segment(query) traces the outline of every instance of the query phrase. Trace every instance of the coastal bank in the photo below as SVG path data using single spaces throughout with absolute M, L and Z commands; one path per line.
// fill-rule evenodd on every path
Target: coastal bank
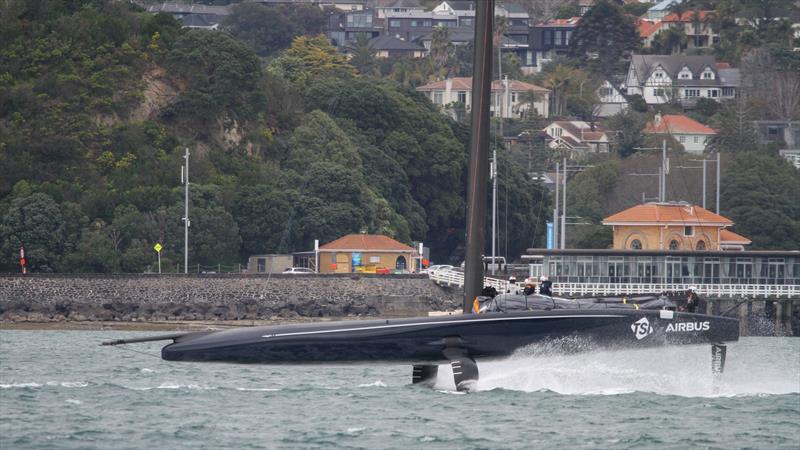
M 13 275 L 0 276 L 0 322 L 65 322 L 100 321 L 113 322 L 279 320 L 330 317 L 392 317 L 426 314 L 430 311 L 451 310 L 461 308 L 463 291 L 438 286 L 422 275 L 402 275 L 335 274 L 327 275 L 236 275 L 224 274 L 165 275 L 135 274 L 99 275 L 34 274 L 25 276 Z

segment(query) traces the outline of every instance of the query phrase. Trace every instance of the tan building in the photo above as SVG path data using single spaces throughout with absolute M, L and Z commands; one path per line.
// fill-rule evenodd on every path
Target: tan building
M 391 273 L 398 270 L 416 271 L 419 261 L 419 255 L 416 249 L 383 235 L 351 234 L 321 246 L 318 251 L 319 257 L 319 273 Z
M 532 107 L 541 117 L 549 117 L 549 98 L 550 90 L 536 85 L 515 80 L 504 79 L 503 81 L 493 80 L 491 84 L 490 115 L 494 117 L 502 115 L 503 118 L 521 118 Z M 454 105 L 458 104 L 463 106 L 465 112 L 470 112 L 472 104 L 472 77 L 456 77 L 417 87 L 416 90 L 424 94 L 435 104 L 455 117 Z M 528 93 L 534 93 L 533 103 L 529 102 Z
M 696 205 L 691 205 L 685 202 L 675 203 L 649 203 L 635 206 L 604 219 L 603 224 L 613 226 L 613 249 L 640 250 L 743 250 L 751 241 L 727 229 L 733 225 L 732 221 Z

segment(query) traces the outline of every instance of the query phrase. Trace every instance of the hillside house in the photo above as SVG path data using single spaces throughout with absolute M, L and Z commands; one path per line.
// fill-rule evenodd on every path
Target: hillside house
M 549 118 L 549 90 L 532 84 L 514 80 L 505 79 L 501 81 L 493 80 L 491 86 L 491 98 L 490 113 L 493 117 L 502 114 L 502 118 L 521 118 L 532 106 L 539 115 Z M 463 106 L 463 110 L 466 114 L 470 111 L 472 103 L 472 77 L 457 77 L 424 85 L 416 88 L 418 92 L 424 93 L 433 103 L 441 107 L 447 113 L 458 119 L 458 108 Z M 535 101 L 531 104 L 528 100 L 528 93 L 534 93 Z
M 543 130 L 549 135 L 551 139 L 548 145 L 551 149 L 555 149 L 569 152 L 571 158 L 577 158 L 589 153 L 609 153 L 612 139 L 610 133 L 598 124 L 592 124 L 582 121 L 554 121 Z
M 699 98 L 708 98 L 717 101 L 735 98 L 740 84 L 739 70 L 717 63 L 712 56 L 656 55 L 633 54 L 631 60 L 626 81 L 627 95 L 641 95 L 647 104 L 660 104 L 678 101 L 691 108 Z
M 662 135 L 669 135 L 675 138 L 684 148 L 686 152 L 694 154 L 703 154 L 710 138 L 716 135 L 716 131 L 684 115 L 662 115 L 658 112 L 652 121 L 648 122 L 643 131 L 644 134 Z
M 612 82 L 607 79 L 597 88 L 596 92 L 600 103 L 595 108 L 593 114 L 598 117 L 609 117 L 617 114 L 627 109 L 628 105 L 628 101 L 619 88 Z

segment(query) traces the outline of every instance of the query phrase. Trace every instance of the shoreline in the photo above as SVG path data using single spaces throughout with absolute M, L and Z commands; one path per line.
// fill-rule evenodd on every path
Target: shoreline
M 52 330 L 71 331 L 201 331 L 213 329 L 222 329 L 242 327 L 261 326 L 339 320 L 355 320 L 378 319 L 378 317 L 357 318 L 353 317 L 343 318 L 306 318 L 267 320 L 206 321 L 152 321 L 132 322 L 110 321 L 77 321 L 35 322 L 28 321 L 16 322 L 0 322 L 0 331 L 11 330 L 42 331 Z

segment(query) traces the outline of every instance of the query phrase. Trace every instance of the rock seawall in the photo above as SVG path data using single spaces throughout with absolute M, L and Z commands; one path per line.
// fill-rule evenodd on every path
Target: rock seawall
M 413 275 L 382 276 L 374 275 L 130 275 L 37 275 L 24 276 L 0 275 L 0 320 L 16 322 L 85 321 L 225 320 L 249 320 L 308 317 L 397 316 L 424 314 L 428 311 L 460 308 L 463 292 L 439 287 L 425 277 Z

